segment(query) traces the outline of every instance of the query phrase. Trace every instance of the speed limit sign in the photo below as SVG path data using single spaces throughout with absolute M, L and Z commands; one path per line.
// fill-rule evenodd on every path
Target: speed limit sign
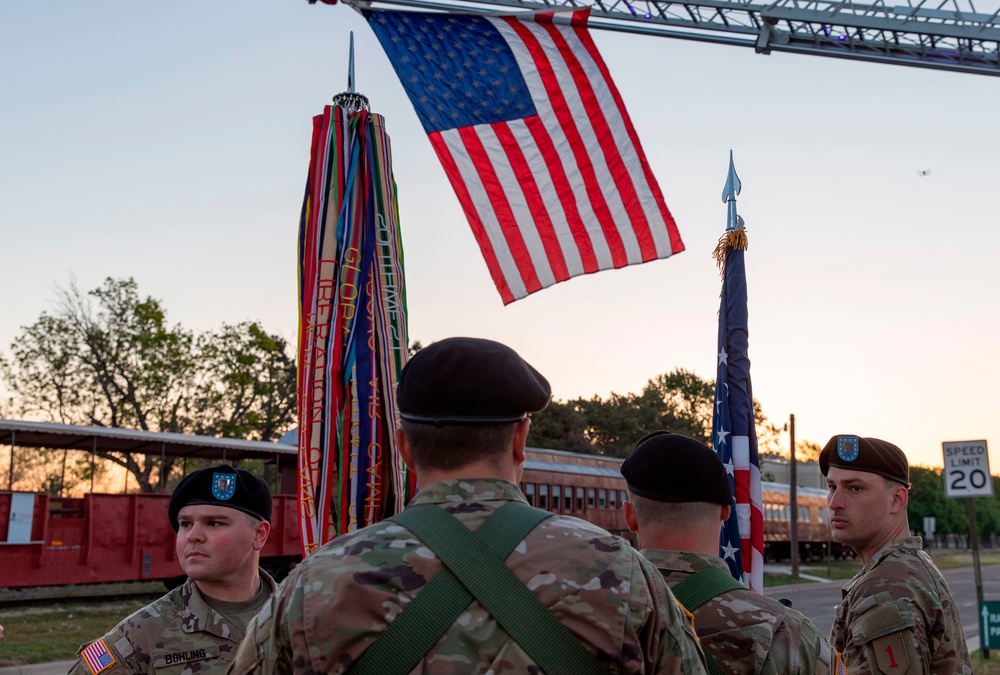
M 945 493 L 947 497 L 977 497 L 993 495 L 993 483 L 989 467 L 987 444 L 985 440 L 943 442 Z

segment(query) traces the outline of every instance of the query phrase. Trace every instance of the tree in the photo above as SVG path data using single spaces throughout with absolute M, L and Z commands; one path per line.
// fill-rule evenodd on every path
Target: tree
M 194 433 L 269 441 L 276 440 L 294 419 L 296 411 L 296 365 L 284 339 L 268 334 L 254 322 L 244 322 L 235 326 L 224 324 L 220 331 L 202 336 L 198 342 L 202 375 L 195 397 L 199 414 L 193 424 Z
M 13 408 L 20 416 L 64 423 L 266 439 L 273 439 L 294 421 L 295 367 L 283 338 L 267 334 L 256 324 L 247 322 L 198 336 L 177 324 L 169 325 L 163 304 L 153 297 L 141 297 L 135 280 L 106 279 L 101 286 L 85 294 L 73 284 L 57 292 L 58 303 L 54 313 L 43 312 L 35 323 L 24 328 L 11 346 L 11 359 L 0 359 L 0 371 L 13 395 Z M 100 451 L 99 456 L 125 468 L 135 477 L 142 492 L 166 487 L 174 459 Z M 73 467 L 76 477 L 89 479 L 89 462 Z

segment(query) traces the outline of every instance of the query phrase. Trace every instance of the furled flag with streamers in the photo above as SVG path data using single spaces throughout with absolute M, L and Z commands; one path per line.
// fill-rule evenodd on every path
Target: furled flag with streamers
M 728 207 L 727 231 L 719 243 L 714 255 L 722 271 L 723 283 L 719 316 L 718 359 L 715 404 L 713 419 L 713 447 L 724 463 L 729 474 L 735 500 L 735 507 L 721 534 L 721 554 L 734 576 L 756 592 L 763 592 L 763 522 L 761 485 L 748 352 L 748 326 L 747 293 L 744 256 L 748 243 L 742 220 L 737 213 L 736 202 L 741 186 L 730 155 L 729 176 L 722 196 Z
M 366 98 L 353 93 L 338 95 L 334 104 L 314 119 L 311 160 L 299 231 L 300 320 L 298 374 L 299 420 L 299 506 L 305 556 L 336 535 L 363 527 L 400 511 L 414 490 L 413 480 L 395 451 L 393 437 L 396 416 L 395 385 L 407 355 L 406 301 L 395 186 L 392 175 L 389 142 L 382 116 L 368 112 Z
M 573 13 L 490 16 L 382 11 L 364 11 L 402 83 L 458 197 L 504 304 L 578 275 L 669 257 L 685 248 L 616 87 L 587 27 L 589 9 Z

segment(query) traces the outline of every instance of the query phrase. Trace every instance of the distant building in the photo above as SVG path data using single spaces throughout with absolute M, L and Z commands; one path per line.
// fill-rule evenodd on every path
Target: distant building
M 790 459 L 781 456 L 772 454 L 760 454 L 759 459 L 761 476 L 762 480 L 786 485 L 790 485 Z M 813 488 L 826 489 L 826 484 L 817 461 L 797 461 L 797 482 L 798 486 Z

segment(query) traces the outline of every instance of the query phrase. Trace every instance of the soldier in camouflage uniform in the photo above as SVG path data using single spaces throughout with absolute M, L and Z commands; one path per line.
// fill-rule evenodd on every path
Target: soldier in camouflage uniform
M 752 591 L 734 580 L 725 561 L 719 557 L 720 530 L 731 511 L 732 497 L 727 473 L 717 454 L 697 440 L 677 434 L 657 432 L 642 438 L 622 465 L 621 472 L 627 481 L 628 499 L 623 505 L 627 525 L 637 536 L 642 554 L 658 568 L 680 602 L 694 614 L 695 627 L 708 660 L 717 662 L 720 672 L 735 675 L 826 675 L 842 667 L 839 656 L 808 618 L 772 599 Z
M 508 347 L 488 340 L 451 337 L 417 352 L 404 369 L 397 388 L 402 427 L 396 431 L 396 446 L 407 466 L 415 471 L 420 490 L 400 516 L 444 521 L 475 542 L 502 510 L 519 509 L 547 518 L 523 535 L 518 533 L 502 555 L 460 552 L 457 563 L 437 540 L 417 538 L 428 536 L 420 521 L 403 524 L 389 520 L 336 538 L 302 561 L 257 617 L 232 666 L 230 673 L 362 673 L 493 674 L 604 672 L 623 673 L 704 673 L 703 661 L 692 629 L 656 572 L 624 540 L 582 520 L 544 513 L 529 507 L 517 486 L 522 472 L 529 424 L 526 413 L 543 409 L 551 396 L 548 382 Z M 459 602 L 425 601 L 465 564 L 483 573 L 487 587 L 513 581 L 498 599 L 467 584 L 470 590 Z M 565 645 L 587 663 L 579 670 L 556 666 L 540 667 L 539 646 Z M 531 612 L 503 615 L 514 590 L 528 598 Z M 397 637 L 407 623 L 415 627 L 420 639 Z M 442 604 L 453 606 L 443 621 Z M 435 629 L 424 626 L 442 620 Z
M 126 618 L 102 638 L 82 646 L 70 675 L 178 674 L 225 674 L 250 621 L 276 589 L 274 580 L 258 566 L 260 552 L 269 534 L 272 500 L 268 485 L 253 473 L 224 464 L 193 472 L 180 482 L 171 497 L 167 514 L 176 535 L 176 552 L 181 566 L 188 577 L 183 585 Z
M 852 547 L 865 564 L 862 570 L 843 588 L 843 602 L 837 609 L 830 641 L 841 650 L 852 675 L 882 672 L 890 675 L 972 673 L 971 663 L 954 597 L 931 558 L 923 552 L 921 538 L 909 536 L 907 512 L 909 477 L 907 456 L 897 447 L 883 440 L 838 434 L 827 443 L 820 455 L 820 469 L 827 478 L 829 507 L 833 540 Z

